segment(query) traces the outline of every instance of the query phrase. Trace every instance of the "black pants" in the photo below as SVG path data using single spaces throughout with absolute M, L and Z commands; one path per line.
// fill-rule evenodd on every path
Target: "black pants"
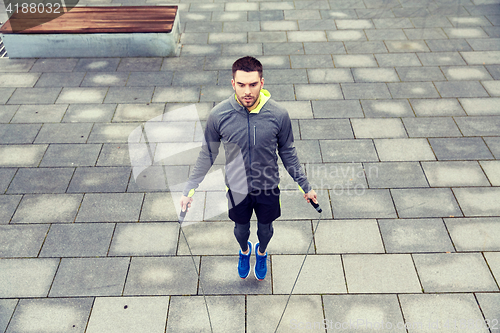
M 257 217 L 258 225 L 257 235 L 259 240 L 259 252 L 265 253 L 267 246 L 273 235 L 273 229 L 272 222 L 281 215 L 279 195 L 280 194 L 279 187 L 271 190 L 253 192 L 244 196 L 239 196 L 229 190 L 227 194 L 229 201 L 229 218 L 235 222 L 234 234 L 244 253 L 248 248 L 248 241 L 250 234 L 250 220 L 254 211 Z

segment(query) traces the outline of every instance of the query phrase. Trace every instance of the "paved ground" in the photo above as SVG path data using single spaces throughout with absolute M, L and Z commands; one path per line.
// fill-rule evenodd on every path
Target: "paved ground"
M 208 321 L 200 287 L 205 289 L 214 332 L 273 332 L 312 236 L 315 240 L 280 328 L 279 332 L 372 332 L 379 328 L 389 332 L 489 332 L 500 332 L 500 6 L 498 0 L 346 0 L 234 2 L 233 1 L 181 1 L 182 50 L 179 58 L 65 59 L 0 60 L 0 332 L 209 332 Z M 283 176 L 283 216 L 275 225 L 275 236 L 270 245 L 270 274 L 260 283 L 251 276 L 243 282 L 236 276 L 237 245 L 232 236 L 232 224 L 224 213 L 224 191 L 216 170 L 197 193 L 190 219 L 205 221 L 184 226 L 201 279 L 196 274 L 176 219 L 176 186 L 186 180 L 199 139 L 200 125 L 213 105 L 231 94 L 229 67 L 237 57 L 250 53 L 264 62 L 266 88 L 287 107 L 293 120 L 297 149 L 325 212 L 315 233 L 317 213 L 305 203 L 287 176 Z M 89 0 L 85 4 L 167 4 L 168 0 L 139 1 Z M 148 168 L 149 154 L 155 154 L 155 165 Z M 172 192 L 165 191 L 165 174 Z M 256 241 L 254 226 L 251 241 Z

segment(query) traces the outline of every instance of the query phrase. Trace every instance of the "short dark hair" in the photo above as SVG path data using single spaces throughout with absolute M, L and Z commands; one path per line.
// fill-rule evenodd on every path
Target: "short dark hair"
M 233 78 L 234 78 L 236 71 L 241 70 L 246 72 L 250 72 L 257 71 L 259 74 L 260 78 L 262 78 L 262 74 L 263 68 L 261 62 L 255 58 L 250 56 L 245 56 L 235 61 L 232 66 L 232 72 Z

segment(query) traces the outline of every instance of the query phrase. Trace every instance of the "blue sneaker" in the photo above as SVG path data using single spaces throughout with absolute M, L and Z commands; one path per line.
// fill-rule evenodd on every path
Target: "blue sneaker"
M 250 258 L 252 250 L 252 244 L 249 240 L 248 242 L 248 246 L 249 250 L 248 254 L 243 254 L 240 248 L 239 253 L 239 257 L 238 270 L 239 276 L 243 279 L 244 279 L 249 275 L 250 269 Z
M 263 280 L 266 276 L 267 272 L 267 251 L 263 256 L 258 254 L 259 243 L 258 242 L 255 246 L 255 250 L 256 260 L 254 271 L 255 276 L 259 281 Z

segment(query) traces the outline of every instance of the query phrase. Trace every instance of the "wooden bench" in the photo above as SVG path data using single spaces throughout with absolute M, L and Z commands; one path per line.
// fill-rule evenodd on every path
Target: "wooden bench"
M 44 13 L 15 13 L 0 29 L 9 58 L 68 57 L 130 57 L 177 56 L 179 51 L 179 37 L 180 23 L 177 6 L 123 6 L 118 7 L 76 7 L 61 15 L 55 15 Z

